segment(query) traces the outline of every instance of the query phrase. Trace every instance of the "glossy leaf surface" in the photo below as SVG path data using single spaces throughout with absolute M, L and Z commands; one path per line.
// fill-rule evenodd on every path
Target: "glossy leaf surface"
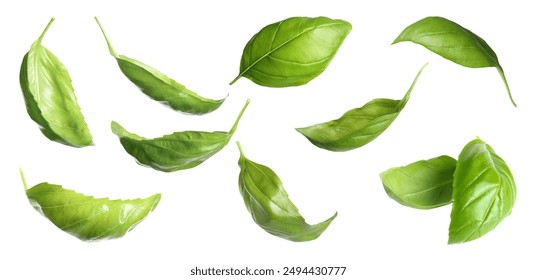
M 511 94 L 504 72 L 499 62 L 497 55 L 487 43 L 481 38 L 469 30 L 447 19 L 440 17 L 427 17 L 410 25 L 395 39 L 394 44 L 405 41 L 409 41 L 423 46 L 433 52 L 443 57 L 460 65 L 473 68 L 490 67 L 496 67 L 505 85 L 512 103 L 516 106 Z
M 144 93 L 149 97 L 157 101 L 178 111 L 185 113 L 199 115 L 211 112 L 219 108 L 225 99 L 217 100 L 206 98 L 201 96 L 160 72 L 156 69 L 141 62 L 123 55 L 118 55 L 113 48 L 103 28 L 97 18 L 95 18 L 107 42 L 110 54 L 116 59 L 119 66 L 124 75 Z
M 92 136 L 89 130 L 77 101 L 71 81 L 71 78 L 66 68 L 55 55 L 42 45 L 41 43 L 48 29 L 55 19 L 53 17 L 41 35 L 32 45 L 30 49 L 24 56 L 20 70 L 20 84 L 26 105 L 27 111 L 32 120 L 38 124 L 43 134 L 51 140 L 67 145 L 78 147 L 83 147 L 93 144 Z
M 52 223 L 62 230 L 84 241 L 92 241 L 105 239 L 118 238 L 123 236 L 138 224 L 152 211 L 156 208 L 161 198 L 161 194 L 156 194 L 150 197 L 143 199 L 119 200 L 112 200 L 105 198 L 96 198 L 78 193 L 72 190 L 66 189 L 59 185 L 51 184 L 44 182 L 25 190 L 29 200 L 34 209 L 50 220 Z
M 439 207 L 451 203 L 453 187 L 453 176 L 456 165 L 456 160 L 448 156 L 441 156 L 433 159 L 418 161 L 405 166 L 392 168 L 385 171 L 380 174 L 381 179 L 385 190 L 391 198 L 403 205 L 419 209 L 429 209 Z
M 238 126 L 239 121 L 249 103 L 248 99 L 233 126 L 229 132 L 219 132 L 189 131 L 177 132 L 157 138 L 152 139 L 148 139 L 129 132 L 117 123 L 112 121 L 112 132 L 118 136 L 122 145 L 127 152 L 136 159 L 139 164 L 145 166 L 161 171 L 168 172 L 187 169 L 195 167 L 199 165 L 214 155 L 227 145 Z
M 403 109 L 407 102 L 418 78 L 426 65 L 424 65 L 418 73 L 409 89 L 402 100 L 396 100 L 381 98 L 370 101 L 362 107 L 347 111 L 343 116 L 338 119 L 302 128 L 295 129 L 302 134 L 313 144 L 320 148 L 333 151 L 347 151 L 361 147 L 372 141 L 387 129 Z
M 323 222 L 313 225 L 308 224 L 300 214 L 297 208 L 289 198 L 278 176 L 268 167 L 254 162 L 246 158 L 239 143 L 237 142 L 240 152 L 239 165 L 241 169 L 239 177 L 239 189 L 247 208 L 256 224 L 257 224 L 267 232 L 273 235 L 292 241 L 309 241 L 318 238 L 326 229 L 337 215 L 337 213 Z
M 454 176 L 453 205 L 449 230 L 449 244 L 460 243 L 474 240 L 493 230 L 501 221 L 511 213 L 516 199 L 516 185 L 512 174 L 506 163 L 495 152 L 490 146 L 480 139 L 476 139 L 467 144 L 460 154 Z
M 245 77 L 260 85 L 270 87 L 284 87 L 304 85 L 322 73 L 328 66 L 346 37 L 350 32 L 352 28 L 351 24 L 342 20 L 335 20 L 324 17 L 311 18 L 303 17 L 293 17 L 285 20 L 268 25 L 255 34 L 246 45 L 242 55 L 239 75 L 230 83 L 232 84 L 241 77 Z

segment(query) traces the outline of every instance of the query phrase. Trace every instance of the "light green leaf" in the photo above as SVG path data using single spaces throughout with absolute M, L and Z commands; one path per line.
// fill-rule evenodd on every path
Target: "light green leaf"
M 207 160 L 226 146 L 234 133 L 243 114 L 249 103 L 249 99 L 242 109 L 233 126 L 229 132 L 219 132 L 189 131 L 177 132 L 157 138 L 152 139 L 148 139 L 129 132 L 117 123 L 113 121 L 111 126 L 113 133 L 118 136 L 122 145 L 127 152 L 136 159 L 140 165 L 147 166 L 159 171 L 168 172 L 187 169 L 195 167 Z
M 270 87 L 284 87 L 304 85 L 322 73 L 328 66 L 346 37 L 350 32 L 352 28 L 351 24 L 342 20 L 335 20 L 324 17 L 311 18 L 303 17 L 293 17 L 285 20 L 268 25 L 255 34 L 245 46 L 241 60 L 240 73 L 230 84 L 234 83 L 241 77 L 245 77 L 260 85 Z
M 499 157 L 491 147 L 479 138 L 468 143 L 460 154 L 454 175 L 453 204 L 449 229 L 449 244 L 466 242 L 474 240 L 493 230 L 499 223 L 511 213 L 516 199 L 516 186 L 512 173 L 503 159 Z
M 411 86 L 405 95 L 402 100 L 396 100 L 381 98 L 370 101 L 362 107 L 347 111 L 343 116 L 338 119 L 302 128 L 295 129 L 305 136 L 311 143 L 320 148 L 333 151 L 346 151 L 358 148 L 367 144 L 375 139 L 389 127 L 406 105 L 415 84 L 426 65 L 424 65 L 417 74 Z
M 72 190 L 66 189 L 59 185 L 51 184 L 44 182 L 28 189 L 23 175 L 21 171 L 27 196 L 33 208 L 44 216 L 60 229 L 84 241 L 93 241 L 105 239 L 118 238 L 123 236 L 143 220 L 152 211 L 156 208 L 161 198 L 161 194 L 156 194 L 150 197 L 143 199 L 119 200 L 112 200 L 105 198 L 96 198 L 78 193 Z
M 107 42 L 110 54 L 116 58 L 118 65 L 125 76 L 150 98 L 155 100 L 178 111 L 185 113 L 197 115 L 205 114 L 216 110 L 226 99 L 216 100 L 203 97 L 185 87 L 162 73 L 156 69 L 141 62 L 123 55 L 118 55 L 113 48 L 106 34 L 97 17 L 95 18 Z
M 456 165 L 456 160 L 446 155 L 427 160 L 421 160 L 405 166 L 391 168 L 381 173 L 380 176 L 386 192 L 393 199 L 403 205 L 419 209 L 429 209 L 439 207 L 451 203 L 453 187 L 453 176 Z
M 75 95 L 70 76 L 66 68 L 55 55 L 41 44 L 44 37 L 54 19 L 53 17 L 41 35 L 33 44 L 24 57 L 22 63 L 20 70 L 20 84 L 26 105 L 27 111 L 31 119 L 38 124 L 43 134 L 51 140 L 67 145 L 75 147 L 82 147 L 92 145 L 93 143 L 92 137 L 82 114 Z
M 496 54 L 488 44 L 481 38 L 469 30 L 447 19 L 440 17 L 427 17 L 410 25 L 395 39 L 394 44 L 405 41 L 413 42 L 421 45 L 433 52 L 443 57 L 460 65 L 472 68 L 491 67 L 496 67 L 505 85 L 512 103 L 516 108 L 516 104 L 513 99 L 503 70 L 500 64 Z
M 255 222 L 268 233 L 292 241 L 309 241 L 318 238 L 326 229 L 337 215 L 337 213 L 323 222 L 313 225 L 308 224 L 300 214 L 297 208 L 290 200 L 278 176 L 268 167 L 254 162 L 246 158 L 239 143 L 237 142 L 240 152 L 239 165 L 241 169 L 239 176 L 239 189 L 247 208 Z

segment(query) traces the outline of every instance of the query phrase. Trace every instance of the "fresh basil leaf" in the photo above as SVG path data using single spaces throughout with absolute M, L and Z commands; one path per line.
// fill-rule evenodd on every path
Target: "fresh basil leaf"
M 127 152 L 136 159 L 140 165 L 147 166 L 159 171 L 170 172 L 192 168 L 198 166 L 218 152 L 227 145 L 235 131 L 244 112 L 249 103 L 249 99 L 242 109 L 233 126 L 229 132 L 222 132 L 218 131 L 214 132 L 192 131 L 175 132 L 175 133 L 152 139 L 148 139 L 129 132 L 117 123 L 112 121 L 111 127 L 113 132 L 118 136 L 122 145 Z
M 241 77 L 245 77 L 260 85 L 270 87 L 284 87 L 304 85 L 322 73 L 328 66 L 346 37 L 350 32 L 352 28 L 351 24 L 342 20 L 335 20 L 324 17 L 311 18 L 303 17 L 293 17 L 285 20 L 268 25 L 255 34 L 246 45 L 243 52 L 240 65 L 240 73 L 230 84 L 234 83 Z
M 466 242 L 474 240 L 493 230 L 499 223 L 511 213 L 516 199 L 516 186 L 512 173 L 503 159 L 499 157 L 491 147 L 479 138 L 468 143 L 460 153 L 454 176 L 453 204 L 449 229 L 449 244 Z
M 239 189 L 247 208 L 255 222 L 268 233 L 292 241 L 309 241 L 318 238 L 326 229 L 337 215 L 337 213 L 323 222 L 313 225 L 308 224 L 300 214 L 297 208 L 290 200 L 279 178 L 269 167 L 253 162 L 245 157 L 239 142 L 237 142 L 240 152 L 239 165 L 241 169 L 239 177 Z
M 427 160 L 421 160 L 402 167 L 395 167 L 382 172 L 380 176 L 386 192 L 391 198 L 403 205 L 419 209 L 430 209 L 442 206 L 451 203 L 453 188 L 453 176 L 457 161 L 446 155 Z
M 105 198 L 96 198 L 78 193 L 72 190 L 66 189 L 59 185 L 51 184 L 44 182 L 28 189 L 24 176 L 21 171 L 26 194 L 33 208 L 47 218 L 55 225 L 62 230 L 84 241 L 93 241 L 105 239 L 119 238 L 123 236 L 143 220 L 152 211 L 156 208 L 161 198 L 161 194 L 156 194 L 150 197 L 143 199 L 121 200 L 112 200 Z
M 226 99 L 216 100 L 203 97 L 185 87 L 162 73 L 156 69 L 141 62 L 123 55 L 118 55 L 113 48 L 106 34 L 97 17 L 94 17 L 98 24 L 108 45 L 110 54 L 116 59 L 119 66 L 124 75 L 144 93 L 150 98 L 160 102 L 165 105 L 183 113 L 198 115 L 209 113 L 217 109 Z
M 44 37 L 55 18 L 52 18 L 40 36 L 32 45 L 30 49 L 24 56 L 20 70 L 20 84 L 25 102 L 27 111 L 31 119 L 38 124 L 42 133 L 51 140 L 67 145 L 75 147 L 81 147 L 88 146 L 93 144 L 92 136 L 82 114 L 75 95 L 70 76 L 66 68 L 55 55 L 41 44 Z
M 332 151 L 347 151 L 361 147 L 372 141 L 387 129 L 403 109 L 409 98 L 414 86 L 427 63 L 420 70 L 416 76 L 411 86 L 405 95 L 402 100 L 396 100 L 381 98 L 370 101 L 362 107 L 353 109 L 346 112 L 343 116 L 338 119 L 302 128 L 295 129 L 305 136 L 311 143 L 320 148 Z
M 496 67 L 505 85 L 512 103 L 516 108 L 516 104 L 513 99 L 503 70 L 495 53 L 489 45 L 481 38 L 469 30 L 447 19 L 440 17 L 427 17 L 408 26 L 395 40 L 393 44 L 405 41 L 409 41 L 423 46 L 433 52 L 443 57 L 460 65 L 472 68 L 491 67 Z

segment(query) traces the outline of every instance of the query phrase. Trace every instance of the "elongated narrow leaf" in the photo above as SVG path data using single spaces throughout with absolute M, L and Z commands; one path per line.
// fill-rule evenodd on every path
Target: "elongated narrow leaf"
M 352 28 L 351 24 L 342 20 L 335 20 L 324 17 L 311 18 L 303 17 L 293 17 L 285 20 L 268 25 L 255 34 L 245 46 L 241 60 L 240 73 L 230 84 L 232 84 L 241 77 L 245 77 L 260 85 L 270 87 L 284 87 L 304 85 L 322 73 L 328 66 L 346 37 L 350 32 Z
M 41 43 L 48 29 L 55 19 L 53 17 L 41 35 L 32 45 L 29 51 L 24 56 L 20 70 L 20 84 L 26 105 L 27 112 L 32 120 L 38 124 L 43 134 L 51 140 L 67 145 L 77 147 L 81 147 L 92 145 L 93 141 L 90 132 L 77 102 L 73 87 L 71 83 L 71 78 L 66 68 L 55 55 L 42 45 Z
M 59 185 L 51 184 L 44 182 L 28 189 L 23 175 L 23 180 L 25 187 L 27 196 L 34 209 L 50 220 L 55 225 L 62 230 L 84 241 L 92 241 L 105 239 L 118 238 L 123 236 L 138 224 L 152 211 L 156 208 L 161 198 L 161 194 L 156 194 L 150 197 L 143 199 L 119 200 L 112 200 L 105 198 L 96 198 L 78 193 L 72 190 L 66 189 Z
M 185 113 L 198 115 L 208 113 L 218 109 L 225 99 L 215 100 L 203 97 L 185 87 L 185 86 L 168 77 L 156 69 L 141 62 L 123 55 L 118 55 L 113 48 L 105 32 L 98 19 L 95 18 L 107 42 L 110 54 L 116 59 L 121 70 L 130 81 L 140 88 L 141 91 L 151 98 L 178 111 Z
M 410 25 L 395 39 L 394 44 L 405 41 L 409 41 L 423 46 L 433 52 L 443 57 L 460 65 L 472 68 L 491 67 L 496 67 L 505 85 L 512 103 L 516 108 L 516 105 L 513 99 L 503 70 L 496 54 L 488 44 L 481 38 L 469 30 L 447 19 L 440 17 L 427 17 Z
M 239 177 L 239 189 L 247 208 L 255 222 L 266 231 L 271 234 L 292 241 L 309 241 L 318 238 L 326 229 L 337 215 L 337 213 L 323 222 L 313 225 L 308 224 L 300 214 L 297 208 L 290 200 L 279 178 L 269 167 L 253 162 L 245 157 L 239 143 L 237 142 L 240 152 L 239 165 L 241 169 Z
M 476 139 L 467 144 L 460 154 L 454 175 L 453 204 L 449 229 L 449 244 L 460 243 L 474 240 L 493 230 L 499 223 L 511 213 L 516 199 L 516 185 L 512 174 L 506 163 L 495 152 L 490 146 L 480 139 Z
M 229 132 L 222 132 L 218 131 L 214 132 L 192 131 L 175 132 L 175 133 L 152 139 L 148 139 L 129 132 L 117 123 L 113 121 L 111 126 L 113 133 L 119 137 L 121 143 L 126 151 L 137 160 L 140 165 L 146 166 L 160 171 L 169 172 L 196 167 L 218 152 L 228 144 L 238 125 L 240 119 L 249 103 L 248 99 L 233 126 Z
M 402 167 L 397 167 L 389 169 L 381 173 L 380 176 L 386 192 L 393 199 L 403 205 L 419 209 L 429 209 L 439 207 L 451 203 L 453 188 L 453 176 L 456 165 L 456 160 L 446 155 L 427 160 L 421 160 Z
M 403 109 L 407 102 L 418 78 L 426 65 L 424 65 L 416 76 L 411 86 L 405 95 L 402 100 L 396 100 L 381 98 L 370 101 L 363 106 L 346 112 L 343 116 L 338 119 L 302 128 L 295 129 L 302 134 L 313 144 L 320 148 L 333 151 L 347 151 L 361 147 L 372 141 L 387 129 Z

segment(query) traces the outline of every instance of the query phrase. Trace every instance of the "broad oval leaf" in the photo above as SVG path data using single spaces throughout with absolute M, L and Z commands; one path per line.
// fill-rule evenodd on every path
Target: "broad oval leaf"
M 402 100 L 395 100 L 382 98 L 371 100 L 362 107 L 353 109 L 346 112 L 343 116 L 338 119 L 314 125 L 308 127 L 298 128 L 296 130 L 306 137 L 311 143 L 320 148 L 332 151 L 347 151 L 361 147 L 372 141 L 385 131 L 397 117 L 404 108 L 417 81 L 426 64 L 420 70 L 416 76 L 411 86 L 405 95 Z
M 352 28 L 351 24 L 345 21 L 323 17 L 312 18 L 302 17 L 293 17 L 285 20 L 268 25 L 255 34 L 246 45 L 242 55 L 239 74 L 230 84 L 234 83 L 241 77 L 245 77 L 257 84 L 269 87 L 284 87 L 304 85 L 322 73 L 328 66 L 346 37 L 350 32 Z
M 451 157 L 444 155 L 428 160 L 421 160 L 402 167 L 395 167 L 382 172 L 380 176 L 386 192 L 391 198 L 403 205 L 419 209 L 430 209 L 446 205 L 451 203 L 453 188 L 453 176 L 457 161 Z
M 116 200 L 112 200 L 105 198 L 96 198 L 78 193 L 72 190 L 66 189 L 59 185 L 51 184 L 44 182 L 28 189 L 23 175 L 23 182 L 25 186 L 27 196 L 34 209 L 50 220 L 55 225 L 60 229 L 84 241 L 93 241 L 107 239 L 118 238 L 123 236 L 143 220 L 152 211 L 156 208 L 161 198 L 159 193 L 144 199 Z
M 209 113 L 217 109 L 226 99 L 216 100 L 206 98 L 201 96 L 160 72 L 156 69 L 141 62 L 123 55 L 118 55 L 113 48 L 105 32 L 98 19 L 95 18 L 104 36 L 108 46 L 110 54 L 116 59 L 119 66 L 124 75 L 144 93 L 149 97 L 173 109 L 184 113 L 198 115 Z
M 70 76 L 66 68 L 55 55 L 41 44 L 44 37 L 55 18 L 52 18 L 40 36 L 32 45 L 30 49 L 24 56 L 20 70 L 20 84 L 25 102 L 27 111 L 31 119 L 38 124 L 42 133 L 51 140 L 67 145 L 75 147 L 81 147 L 88 146 L 93 144 L 92 136 L 82 114 L 75 95 Z
M 423 46 L 433 52 L 447 59 L 460 65 L 472 68 L 491 67 L 496 67 L 505 85 L 512 103 L 516 108 L 516 104 L 513 99 L 503 70 L 500 64 L 496 54 L 486 42 L 476 34 L 452 21 L 441 17 L 427 17 L 412 24 L 403 30 L 401 34 L 396 38 L 393 44 L 405 41 L 409 41 Z
M 453 204 L 449 229 L 449 244 L 466 242 L 474 240 L 493 230 L 501 221 L 511 213 L 516 199 L 516 185 L 512 174 L 509 168 L 502 158 L 500 158 L 490 146 L 480 139 L 476 139 L 467 144 L 460 154 L 454 175 Z
M 170 172 L 192 168 L 199 165 L 218 152 L 227 145 L 235 131 L 244 112 L 249 103 L 249 99 L 242 109 L 233 126 L 229 132 L 219 132 L 189 131 L 177 132 L 157 138 L 152 139 L 148 139 L 129 132 L 117 123 L 113 121 L 111 126 L 113 133 L 118 136 L 123 147 L 141 165 L 149 167 L 159 171 Z
M 245 203 L 246 207 L 250 213 L 255 223 L 267 232 L 273 235 L 292 241 L 309 241 L 318 238 L 326 229 L 337 215 L 337 212 L 330 218 L 320 223 L 313 225 L 308 224 L 300 214 L 297 208 L 290 200 L 278 176 L 268 167 L 254 162 L 246 158 L 238 141 L 237 143 L 240 151 L 239 165 L 241 169 L 239 176 L 239 189 Z

